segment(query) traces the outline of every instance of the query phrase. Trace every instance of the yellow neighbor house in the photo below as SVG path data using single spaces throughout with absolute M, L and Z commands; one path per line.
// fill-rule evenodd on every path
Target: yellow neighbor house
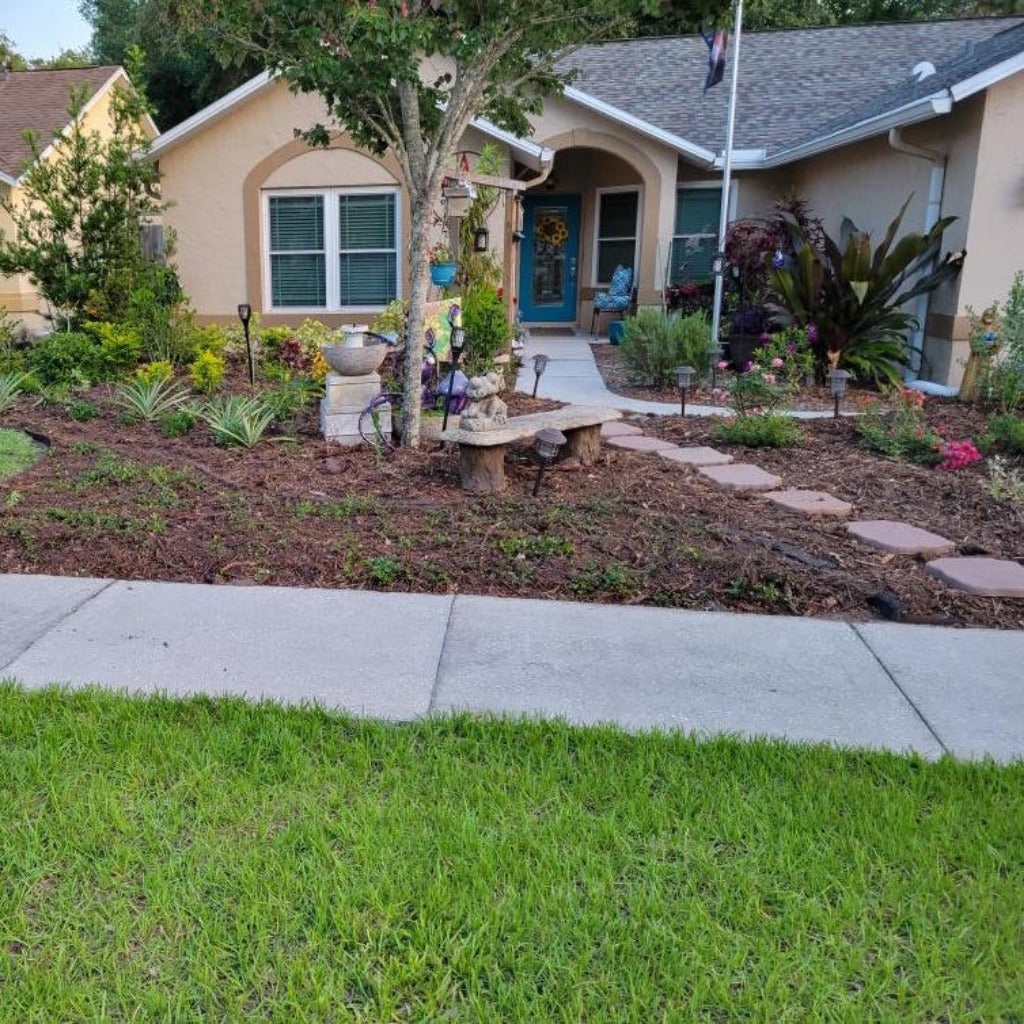
M 123 68 L 114 66 L 16 71 L 0 70 L 0 197 L 15 205 L 19 202 L 20 183 L 32 157 L 32 151 L 25 137 L 26 130 L 34 132 L 42 152 L 41 159 L 53 159 L 51 143 L 55 132 L 63 131 L 69 124 L 68 109 L 72 89 L 87 89 L 89 98 L 80 116 L 87 130 L 105 136 L 111 132 L 110 104 L 114 89 L 127 86 L 130 80 Z M 27 275 L 0 276 L 0 305 L 32 334 L 49 329 L 48 310 Z M 9 214 L 0 206 L 0 232 L 11 235 L 13 228 Z M 152 139 L 159 133 L 154 123 L 147 117 L 141 129 Z

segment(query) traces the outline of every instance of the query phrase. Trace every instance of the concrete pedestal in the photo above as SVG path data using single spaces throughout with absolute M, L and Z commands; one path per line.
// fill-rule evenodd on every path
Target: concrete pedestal
M 334 373 L 328 374 L 326 381 L 326 392 L 320 406 L 320 430 L 326 440 L 354 447 L 365 440 L 359 433 L 359 421 L 363 412 L 381 388 L 381 377 L 376 372 L 362 376 L 345 377 Z M 391 405 L 384 404 L 376 411 L 381 434 L 391 431 Z

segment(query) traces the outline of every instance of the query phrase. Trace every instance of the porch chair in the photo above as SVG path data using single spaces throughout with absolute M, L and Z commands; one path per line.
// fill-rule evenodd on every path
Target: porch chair
M 592 338 L 597 336 L 596 328 L 600 326 L 600 317 L 605 314 L 624 313 L 635 309 L 637 292 L 632 269 L 622 264 L 615 268 L 608 289 L 594 295 L 591 331 Z

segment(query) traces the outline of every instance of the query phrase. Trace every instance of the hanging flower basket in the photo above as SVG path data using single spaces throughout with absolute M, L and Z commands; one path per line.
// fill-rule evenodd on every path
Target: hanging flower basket
M 446 287 L 451 285 L 455 279 L 458 265 L 454 262 L 430 263 L 430 275 L 432 284 L 441 287 Z

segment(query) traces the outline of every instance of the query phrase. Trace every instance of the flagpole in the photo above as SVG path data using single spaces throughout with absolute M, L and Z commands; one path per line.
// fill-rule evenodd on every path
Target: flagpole
M 724 254 L 729 215 L 732 157 L 737 96 L 743 9 L 743 0 L 736 0 L 734 38 L 725 148 L 723 160 L 723 178 L 717 250 Z M 724 285 L 725 268 L 723 264 L 722 273 L 715 273 L 714 296 L 711 336 L 711 350 L 718 348 Z

